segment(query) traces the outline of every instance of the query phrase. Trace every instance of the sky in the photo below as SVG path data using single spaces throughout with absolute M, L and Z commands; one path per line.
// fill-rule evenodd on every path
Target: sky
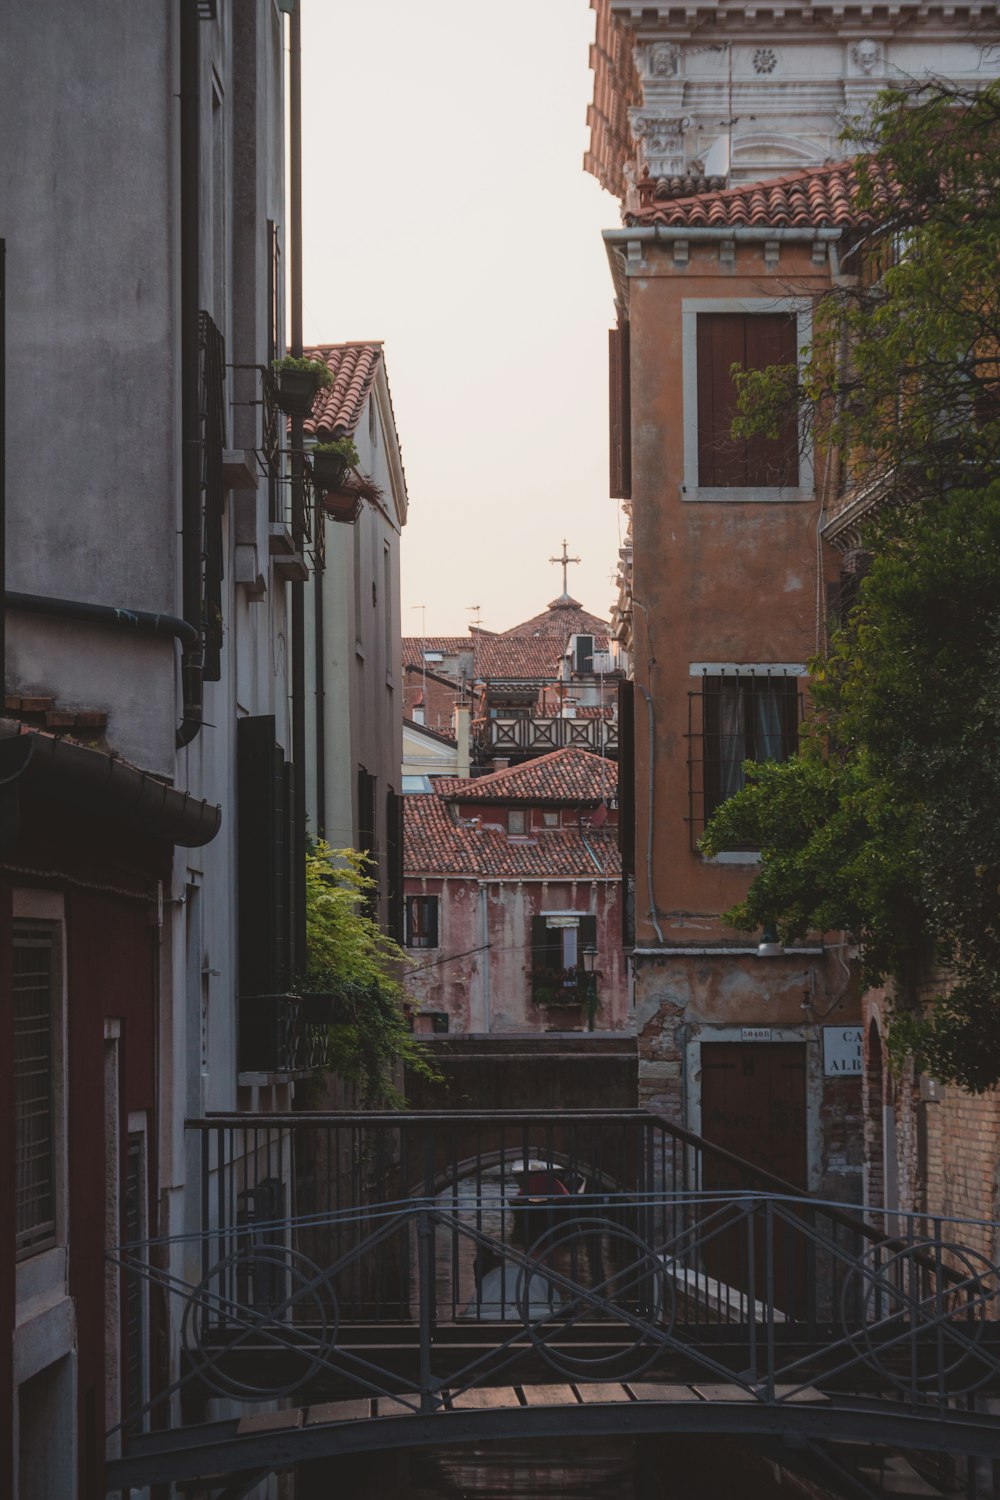
M 620 224 L 619 204 L 582 170 L 592 78 L 587 59 L 595 20 L 587 0 L 316 0 L 302 7 L 305 342 L 382 339 L 411 504 L 402 542 L 402 631 L 409 635 L 465 634 L 478 605 L 482 626 L 499 631 L 537 613 L 561 591 L 562 569 L 549 563 L 564 539 L 581 564 L 569 568 L 569 592 L 597 615 L 608 618 L 624 516 L 607 491 L 607 330 L 614 323 L 613 290 L 600 230 Z

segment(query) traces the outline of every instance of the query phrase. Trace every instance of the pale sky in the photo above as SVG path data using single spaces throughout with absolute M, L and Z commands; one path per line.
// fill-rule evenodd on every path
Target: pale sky
M 624 516 L 607 491 L 607 331 L 613 322 L 613 291 L 600 231 L 620 223 L 618 204 L 582 168 L 592 76 L 587 63 L 595 16 L 585 0 L 312 0 L 303 9 L 305 341 L 383 339 L 411 506 L 402 544 L 402 630 L 417 636 L 426 604 L 426 634 L 462 634 L 479 604 L 484 627 L 501 630 L 535 614 L 560 592 L 562 570 L 548 563 L 565 537 L 581 564 L 569 569 L 570 593 L 606 619 Z

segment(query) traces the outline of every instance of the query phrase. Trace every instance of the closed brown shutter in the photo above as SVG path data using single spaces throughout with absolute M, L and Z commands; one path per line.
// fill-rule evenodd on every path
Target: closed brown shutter
M 737 411 L 735 386 L 730 371 L 734 364 L 749 370 L 796 363 L 796 317 L 792 314 L 699 313 L 697 321 L 697 411 L 698 483 L 705 487 L 795 487 L 799 481 L 797 425 L 793 414 L 777 438 L 757 436 L 750 439 L 734 438 L 729 433 Z
M 626 499 L 631 497 L 631 441 L 629 324 L 624 322 L 619 328 L 609 330 L 609 493 L 611 498 Z

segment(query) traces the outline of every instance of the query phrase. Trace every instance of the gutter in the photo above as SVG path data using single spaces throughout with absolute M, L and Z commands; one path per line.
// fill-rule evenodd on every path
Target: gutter
M 194 799 L 122 760 L 67 740 L 25 729 L 17 721 L 0 719 L 0 790 L 5 804 L 0 817 L 8 845 L 16 834 L 16 815 L 12 823 L 9 798 L 22 784 L 43 798 L 83 808 L 90 817 L 110 819 L 135 831 L 182 847 L 197 848 L 209 843 L 221 829 L 222 808 Z
M 6 610 L 105 625 L 162 638 L 172 638 L 179 641 L 184 650 L 200 644 L 200 635 L 195 626 L 180 618 L 155 612 L 150 612 L 6 590 L 4 594 L 4 605 Z

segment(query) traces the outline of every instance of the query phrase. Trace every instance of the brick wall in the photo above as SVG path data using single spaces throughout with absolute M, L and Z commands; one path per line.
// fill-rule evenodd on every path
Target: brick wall
M 910 1059 L 895 1073 L 886 1065 L 879 1084 L 876 1053 L 871 1045 L 873 1028 L 885 1034 L 887 1003 L 884 991 L 872 991 L 865 998 L 865 1130 L 867 1201 L 876 1206 L 882 1201 L 884 1136 L 876 1126 L 875 1098 L 891 1107 L 890 1129 L 894 1123 L 898 1207 L 908 1211 L 979 1220 L 996 1220 L 1000 1209 L 1000 1089 L 976 1096 L 917 1074 Z M 969 1225 L 962 1230 L 962 1240 L 993 1259 L 1000 1247 L 992 1230 Z M 892 1140 L 886 1155 L 893 1155 Z

